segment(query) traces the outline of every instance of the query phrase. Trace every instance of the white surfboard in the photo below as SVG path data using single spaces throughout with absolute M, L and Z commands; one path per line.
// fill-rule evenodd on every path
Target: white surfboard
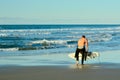
M 92 59 L 98 57 L 99 55 L 99 53 L 97 52 L 88 52 L 87 54 L 87 58 L 85 59 L 89 60 L 87 59 Z M 71 53 L 67 55 L 69 56 L 69 57 L 73 59 L 77 59 L 75 57 L 75 53 Z M 81 60 L 82 56 L 80 52 L 79 55 L 79 60 Z

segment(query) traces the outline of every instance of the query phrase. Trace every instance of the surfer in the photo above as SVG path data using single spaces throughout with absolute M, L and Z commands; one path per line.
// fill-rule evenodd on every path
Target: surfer
M 84 36 L 86 35 L 82 35 L 82 37 L 78 40 L 77 47 L 75 54 L 76 62 L 77 66 L 79 63 L 79 53 L 83 54 L 82 55 L 81 64 L 84 65 L 84 60 L 86 60 L 86 56 L 88 56 L 84 54 L 88 51 L 88 41 L 86 37 Z

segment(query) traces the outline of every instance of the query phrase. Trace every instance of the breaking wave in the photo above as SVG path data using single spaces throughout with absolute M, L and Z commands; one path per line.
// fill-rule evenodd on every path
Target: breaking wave
M 18 51 L 20 49 L 18 48 L 0 48 L 0 51 Z
M 119 43 L 120 37 L 120 26 L 113 26 L 95 25 L 90 25 L 83 26 L 85 25 L 81 25 L 75 26 L 77 25 L 61 26 L 54 26 L 56 25 L 50 26 L 42 26 L 41 28 L 37 26 L 37 27 L 35 25 L 30 28 L 29 29 L 29 25 L 24 28 L 24 26 L 21 27 L 23 28 L 18 28 L 17 24 L 16 26 L 12 27 L 13 26 L 3 26 L 5 27 L 0 26 L 0 51 L 9 51 L 26 50 L 30 50 L 47 49 L 65 48 L 72 48 L 76 47 L 77 42 L 81 35 L 86 35 L 91 46 L 92 45 L 98 45 L 100 43 L 101 43 L 100 45 L 102 45 L 110 42 L 115 44 Z M 35 26 L 36 28 L 34 28 Z M 115 41 L 116 39 L 116 43 Z

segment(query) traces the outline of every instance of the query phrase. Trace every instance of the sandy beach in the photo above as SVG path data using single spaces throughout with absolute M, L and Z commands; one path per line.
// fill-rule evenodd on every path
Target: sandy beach
M 120 5 L 120 0 L 0 0 L 0 58 L 0 80 L 119 80 L 120 78 L 120 9 L 119 11 Z M 77 56 L 80 52 L 84 52 L 88 55 L 83 54 Z M 83 55 L 87 58 L 83 61 Z M 72 54 L 72 57 L 69 55 Z
M 118 80 L 120 72 L 120 69 L 116 68 L 112 69 L 106 68 L 108 69 L 102 68 L 97 69 L 83 68 L 84 69 L 79 68 L 75 67 L 77 68 L 72 68 L 65 66 L 45 66 L 29 67 L 22 67 L 18 66 L 20 67 L 4 67 L 0 68 L 0 80 L 75 80 L 73 79 L 80 80 Z M 80 68 L 80 65 L 79 66 Z
M 1 57 L 0 60 L 0 80 L 75 80 L 73 79 L 80 80 L 118 80 L 120 72 L 120 67 L 119 56 L 120 51 L 118 50 L 114 51 L 105 51 L 100 53 L 100 57 L 94 59 L 88 60 L 89 61 L 85 62 L 85 65 L 81 66 L 83 65 L 76 66 L 74 60 L 69 58 L 66 53 L 65 55 L 61 54 L 60 54 L 58 59 L 56 59 L 56 63 L 53 59 L 55 57 L 59 55 L 52 55 L 34 56 L 13 56 Z

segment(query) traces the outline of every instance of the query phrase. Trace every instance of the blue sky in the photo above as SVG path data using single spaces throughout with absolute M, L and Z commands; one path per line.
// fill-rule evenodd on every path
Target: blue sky
M 0 0 L 0 24 L 120 24 L 120 0 Z

